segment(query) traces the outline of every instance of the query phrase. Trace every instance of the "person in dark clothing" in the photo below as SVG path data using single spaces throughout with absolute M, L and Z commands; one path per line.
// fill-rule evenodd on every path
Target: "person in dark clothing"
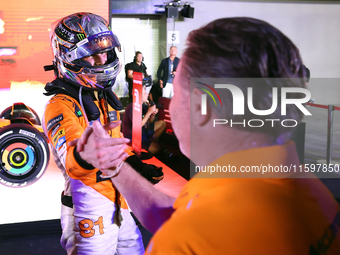
M 166 125 L 165 121 L 161 120 L 155 121 L 155 115 L 159 112 L 155 105 L 149 104 L 148 99 L 148 95 L 145 86 L 143 86 L 143 93 L 142 98 L 143 96 L 142 113 L 142 148 L 148 151 L 154 155 L 160 152 L 162 148 L 158 145 L 157 141 L 161 134 L 165 131 Z M 126 138 L 132 139 L 132 102 L 126 107 L 123 122 L 123 133 Z
M 157 73 L 157 77 L 159 81 L 159 84 L 163 91 L 162 94 L 163 97 L 170 98 L 173 96 L 173 87 L 172 82 L 174 77 L 176 73 L 176 69 L 180 60 L 180 59 L 176 57 L 177 53 L 177 47 L 175 46 L 171 46 L 170 49 L 170 56 L 167 58 L 163 59 L 158 69 Z
M 139 72 L 143 74 L 143 78 L 147 77 L 148 76 L 147 69 L 146 65 L 143 62 L 144 59 L 142 53 L 139 51 L 138 50 L 135 54 L 135 56 L 133 62 L 129 63 L 125 66 L 126 76 L 126 81 L 128 82 L 129 94 L 129 99 L 131 103 L 132 101 L 132 97 L 133 79 L 133 72 Z

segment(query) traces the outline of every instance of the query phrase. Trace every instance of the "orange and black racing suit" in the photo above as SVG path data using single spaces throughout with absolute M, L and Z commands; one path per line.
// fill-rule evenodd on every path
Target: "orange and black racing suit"
M 63 230 L 61 241 L 62 246 L 67 250 L 68 254 L 116 254 L 142 254 L 144 250 L 140 232 L 131 216 L 125 200 L 115 188 L 110 179 L 101 178 L 101 171 L 84 161 L 76 151 L 74 147 L 70 147 L 67 143 L 81 136 L 87 126 L 86 116 L 88 116 L 90 125 L 96 118 L 103 124 L 112 121 L 118 121 L 120 117 L 119 111 L 111 106 L 119 106 L 120 103 L 111 90 L 109 96 L 116 101 L 110 104 L 104 91 L 100 97 L 100 101 L 95 99 L 93 92 L 83 92 L 86 108 L 90 103 L 90 109 L 87 114 L 82 108 L 74 91 L 79 89 L 58 78 L 56 80 L 46 85 L 47 95 L 55 94 L 46 105 L 43 121 L 43 128 L 50 142 L 55 160 L 65 179 L 65 186 L 62 197 L 62 207 L 61 222 Z M 121 137 L 120 126 L 110 131 L 111 137 Z

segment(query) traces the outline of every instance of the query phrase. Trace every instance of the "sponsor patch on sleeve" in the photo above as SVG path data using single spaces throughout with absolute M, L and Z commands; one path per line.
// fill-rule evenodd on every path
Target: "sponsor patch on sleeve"
M 59 149 L 57 152 L 57 153 L 59 157 L 62 155 L 63 155 L 67 148 L 66 143 L 63 143 L 63 144 Z
M 75 113 L 77 117 L 82 117 L 83 115 L 80 109 L 76 103 L 75 106 Z
M 56 146 L 57 140 L 60 138 L 58 137 L 65 136 L 65 130 L 64 128 L 60 130 L 55 134 L 55 135 L 52 140 L 53 141 L 53 145 Z
M 66 142 L 66 138 L 67 137 L 63 136 L 59 138 L 55 146 L 56 150 L 58 151 L 61 146 Z
M 52 130 L 51 137 L 54 137 L 55 133 L 56 133 L 56 130 L 57 132 L 60 127 L 61 126 L 59 122 Z
M 47 130 L 50 131 L 51 129 L 52 128 L 61 121 L 63 120 L 63 114 L 61 114 L 57 116 L 48 121 L 47 126 Z
M 62 138 L 61 143 L 63 145 L 59 145 L 57 148 L 57 153 L 61 163 L 62 163 L 62 164 L 65 169 L 65 165 L 67 153 L 67 147 L 65 142 Z
M 109 118 L 111 122 L 113 121 L 117 121 L 117 112 L 115 111 L 110 111 L 109 114 Z

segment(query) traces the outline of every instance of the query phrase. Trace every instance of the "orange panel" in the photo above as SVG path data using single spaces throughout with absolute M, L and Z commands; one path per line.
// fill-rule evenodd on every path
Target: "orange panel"
M 106 0 L 81 0 L 76 1 L 66 0 L 53 1 L 45 0 L 18 0 L 14 1 L 2 1 L 0 7 L 0 35 L 0 90 L 9 90 L 11 82 L 36 81 L 43 83 L 51 81 L 54 76 L 53 72 L 44 72 L 43 65 L 50 65 L 52 60 L 52 55 L 49 42 L 49 32 L 50 24 L 56 20 L 73 13 L 78 12 L 91 12 L 102 16 L 108 20 L 109 9 L 109 2 Z M 4 55 L 3 49 L 12 49 L 16 51 L 13 55 Z

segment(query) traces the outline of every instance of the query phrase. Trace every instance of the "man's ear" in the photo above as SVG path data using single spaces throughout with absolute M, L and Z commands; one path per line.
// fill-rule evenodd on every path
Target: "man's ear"
M 190 118 L 192 118 L 193 123 L 198 126 L 203 126 L 208 123 L 208 122 L 212 116 L 212 110 L 207 100 L 203 100 L 203 103 L 202 101 L 202 97 L 204 97 L 205 93 L 197 88 L 194 88 L 192 92 L 191 93 L 190 100 L 191 104 L 190 111 Z

